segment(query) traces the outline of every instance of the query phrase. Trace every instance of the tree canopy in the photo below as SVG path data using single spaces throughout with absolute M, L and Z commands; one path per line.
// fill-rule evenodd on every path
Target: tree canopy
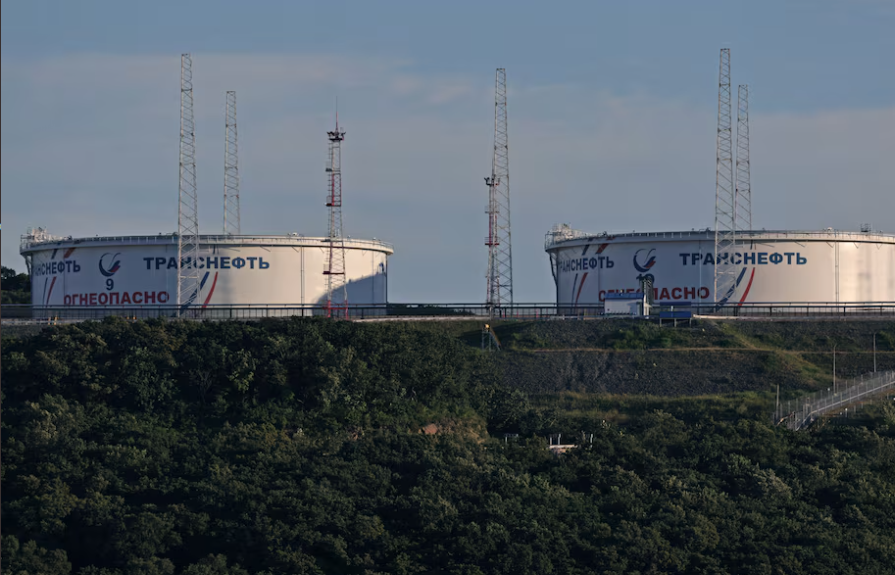
M 569 394 L 544 398 L 505 388 L 497 363 L 436 325 L 387 322 L 368 324 L 298 319 L 215 323 L 107 320 L 48 329 L 33 337 L 2 339 L 3 568 L 5 573 L 220 575 L 316 573 L 396 574 L 703 573 L 889 573 L 895 558 L 895 409 L 887 405 L 854 426 L 823 426 L 804 434 L 770 426 L 762 398 L 740 395 L 712 398 L 616 398 Z M 544 436 L 559 431 L 579 445 L 563 456 L 551 455 Z
M 0 272 L 0 279 L 2 291 L 2 304 L 24 304 L 31 303 L 31 290 L 30 275 L 23 273 L 17 273 L 14 269 L 3 266 Z

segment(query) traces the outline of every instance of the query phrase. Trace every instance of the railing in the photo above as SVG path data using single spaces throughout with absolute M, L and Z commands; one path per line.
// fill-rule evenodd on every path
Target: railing
M 691 309 L 695 316 L 736 317 L 791 318 L 808 317 L 822 318 L 827 317 L 855 317 L 859 316 L 870 317 L 876 316 L 895 317 L 895 302 L 855 302 L 843 303 L 821 302 L 761 302 L 757 303 L 730 304 L 722 306 L 706 303 L 692 304 Z M 659 306 L 664 306 L 666 302 L 662 302 Z
M 20 252 L 49 247 L 55 245 L 72 245 L 106 243 L 111 243 L 123 245 L 144 245 L 177 244 L 177 233 L 167 233 L 155 235 L 127 236 L 99 236 L 91 238 L 80 238 L 53 236 L 45 233 L 33 235 L 22 235 L 20 243 Z M 328 242 L 329 238 L 321 237 L 308 237 L 296 234 L 287 234 L 283 235 L 200 235 L 200 245 L 220 245 L 249 243 L 257 245 L 292 245 L 317 246 L 323 242 Z M 364 247 L 394 251 L 393 245 L 383 241 L 362 239 L 345 238 L 346 247 Z
M 179 315 L 177 306 L 169 305 L 84 306 L 34 306 L 26 304 L 3 304 L 1 312 L 4 321 L 79 321 L 114 316 L 137 318 L 166 317 L 170 318 L 183 317 L 202 319 L 254 319 L 272 317 L 307 316 L 323 316 L 326 312 L 322 305 L 300 304 L 273 304 L 211 305 L 195 308 L 188 308 Z M 416 318 L 458 319 L 531 320 L 597 319 L 606 318 L 603 304 L 573 306 L 553 303 L 526 303 L 509 306 L 493 307 L 483 304 L 446 303 L 442 304 L 353 304 L 348 307 L 349 319 Z M 664 312 L 690 312 L 694 317 L 717 318 L 793 319 L 807 318 L 822 319 L 895 318 L 895 302 L 869 303 L 765 303 L 719 306 L 708 304 L 673 304 L 661 302 L 650 307 L 650 318 L 656 319 Z
M 737 232 L 738 241 L 760 238 L 765 239 L 812 239 L 821 240 L 831 238 L 842 240 L 895 242 L 895 234 L 891 234 L 877 231 L 861 232 L 841 230 L 750 230 Z M 545 249 L 568 241 L 585 239 L 590 240 L 598 240 L 608 238 L 628 239 L 635 238 L 674 239 L 695 238 L 705 238 L 714 234 L 713 230 L 709 228 L 687 231 L 649 232 L 619 232 L 615 233 L 605 232 L 593 234 L 569 228 L 552 230 L 545 235 Z
M 196 308 L 188 308 L 179 313 L 178 306 L 166 305 L 87 306 L 41 306 L 4 304 L 0 312 L 4 322 L 54 322 L 94 320 L 109 316 L 117 316 L 134 319 L 159 318 L 177 318 L 227 320 L 231 319 L 240 320 L 280 317 L 302 316 L 309 317 L 326 316 L 326 309 L 320 305 L 302 304 L 209 305 Z M 603 306 L 581 307 L 565 310 L 553 304 L 523 304 L 510 307 L 494 308 L 484 304 L 351 304 L 347 310 L 349 319 L 402 318 L 473 319 L 488 318 L 510 320 L 535 320 L 562 317 L 586 318 L 600 316 Z M 559 317 L 558 312 L 565 314 Z
M 819 418 L 828 415 L 834 415 L 854 404 L 872 399 L 888 391 L 895 391 L 895 371 L 887 371 L 867 374 L 858 378 L 839 383 L 833 388 L 796 399 L 784 402 L 775 410 L 774 424 L 783 425 L 793 430 L 804 429 Z

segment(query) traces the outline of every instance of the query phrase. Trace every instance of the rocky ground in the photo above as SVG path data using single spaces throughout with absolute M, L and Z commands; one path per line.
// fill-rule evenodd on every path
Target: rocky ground
M 779 384 L 783 392 L 820 389 L 833 383 L 833 346 L 836 345 L 836 376 L 842 379 L 859 376 L 873 370 L 872 339 L 877 333 L 877 368 L 881 370 L 895 369 L 895 322 L 699 322 L 690 327 L 664 328 L 638 322 L 637 321 L 545 322 L 537 324 L 505 324 L 497 329 L 505 348 L 498 354 L 508 385 L 534 393 L 549 393 L 561 390 L 674 396 L 773 390 Z

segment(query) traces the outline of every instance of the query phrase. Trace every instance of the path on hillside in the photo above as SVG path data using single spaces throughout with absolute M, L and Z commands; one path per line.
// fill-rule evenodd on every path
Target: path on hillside
M 843 382 L 838 389 L 822 390 L 811 395 L 784 402 L 775 409 L 774 420 L 777 425 L 784 424 L 789 428 L 796 431 L 808 427 L 818 419 L 840 413 L 853 405 L 875 400 L 895 389 L 895 371 L 885 371 L 866 375 Z

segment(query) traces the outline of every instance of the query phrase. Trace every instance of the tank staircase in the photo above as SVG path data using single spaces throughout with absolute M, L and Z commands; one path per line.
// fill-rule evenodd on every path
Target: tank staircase
M 882 397 L 895 396 L 895 371 L 886 371 L 866 374 L 854 379 L 838 384 L 835 388 L 819 392 L 782 403 L 775 409 L 774 422 L 777 426 L 783 425 L 794 431 L 805 429 L 820 418 L 837 415 L 853 406 L 880 399 Z

